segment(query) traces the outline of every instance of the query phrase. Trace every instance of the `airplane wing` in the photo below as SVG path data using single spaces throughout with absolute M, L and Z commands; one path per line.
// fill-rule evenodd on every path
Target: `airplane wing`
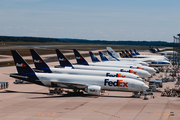
M 88 86 L 89 85 L 84 84 L 74 83 L 68 83 L 62 82 L 55 80 L 50 80 L 52 83 L 64 85 L 68 86 L 70 88 L 84 88 Z

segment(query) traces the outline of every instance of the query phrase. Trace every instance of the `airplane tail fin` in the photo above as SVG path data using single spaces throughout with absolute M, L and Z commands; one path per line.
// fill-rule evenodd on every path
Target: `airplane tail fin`
M 135 48 L 134 51 L 136 55 L 140 55 L 136 50 Z
M 95 55 L 95 54 L 90 51 L 89 52 L 92 62 L 100 62 L 100 61 Z
M 36 69 L 41 70 L 43 70 L 45 72 L 52 73 L 52 72 L 49 67 L 45 62 L 34 49 L 30 49 L 31 54 L 33 59 L 34 64 L 35 64 Z
M 16 66 L 16 68 L 19 74 L 23 75 L 24 74 L 35 73 L 32 69 L 21 56 L 16 50 L 11 50 L 12 55 Z
M 110 56 L 109 59 L 113 59 L 112 58 L 116 60 L 116 61 L 120 61 L 120 60 L 113 56 L 113 54 L 109 51 L 107 51 L 108 55 Z
M 19 79 L 33 83 L 44 86 L 44 85 L 38 78 L 33 70 L 26 62 L 16 50 L 11 50 L 12 55 L 18 72 L 18 74 L 14 73 L 15 74 L 10 74 L 10 78 L 11 77 L 18 79 Z
M 124 58 L 123 54 L 121 53 L 119 53 L 121 58 Z
M 109 61 L 104 54 L 100 51 L 99 50 L 99 54 L 102 61 Z
M 151 46 L 149 46 L 149 51 L 153 53 L 156 53 L 156 50 Z
M 133 54 L 133 51 L 131 49 L 129 50 L 132 56 L 136 56 L 134 52 Z
M 124 57 L 125 56 L 127 58 L 129 58 L 129 56 L 123 51 L 121 51 Z
M 155 48 L 153 46 L 152 48 L 153 52 L 156 53 L 157 52 Z
M 156 46 L 157 52 L 160 52 L 159 48 L 157 47 Z
M 106 47 L 109 54 L 110 53 L 113 55 L 110 55 L 116 58 L 120 58 L 120 56 L 110 47 Z
M 85 65 L 90 65 L 88 63 L 80 53 L 75 49 L 73 49 L 76 60 L 78 64 Z
M 73 67 L 73 66 L 69 61 L 63 54 L 59 49 L 55 49 L 57 54 L 58 60 L 60 64 L 60 66 L 65 67 Z
M 133 58 L 133 56 L 128 52 L 130 51 L 125 50 L 126 54 L 131 58 Z

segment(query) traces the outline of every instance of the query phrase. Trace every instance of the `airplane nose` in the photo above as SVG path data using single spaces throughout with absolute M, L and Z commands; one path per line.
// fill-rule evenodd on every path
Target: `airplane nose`
M 149 86 L 147 85 L 145 85 L 141 88 L 143 88 L 143 90 L 145 90 L 149 89 Z
M 151 77 L 151 75 L 148 71 L 146 75 L 148 75 L 145 77 Z
M 143 79 L 141 78 L 137 78 L 141 81 L 143 81 Z
M 153 68 L 151 71 L 151 73 L 156 73 L 156 70 Z

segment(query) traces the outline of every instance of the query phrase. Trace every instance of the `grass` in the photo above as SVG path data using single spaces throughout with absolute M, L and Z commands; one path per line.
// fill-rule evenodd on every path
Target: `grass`
M 0 45 L 0 55 L 11 55 L 11 50 L 13 49 L 1 49 L 1 47 L 5 47 L 20 46 L 41 46 L 35 49 L 39 55 L 52 54 L 56 54 L 55 49 L 58 49 L 62 51 L 62 53 L 73 52 L 73 49 L 77 49 L 79 51 L 86 51 L 99 50 L 106 49 L 107 45 L 108 47 L 112 47 L 116 52 L 120 52 L 122 50 L 136 49 L 139 50 L 146 50 L 149 48 L 146 46 L 140 46 L 122 45 L 110 45 L 92 44 L 88 44 L 82 43 L 84 44 L 66 43 L 48 43 L 24 42 L 5 42 L 6 45 L 4 46 Z M 28 48 L 16 48 L 13 50 L 17 50 L 20 54 L 22 56 L 31 56 L 30 51 Z M 10 62 L 0 62 L 0 66 L 10 66 L 14 65 L 14 62 L 12 61 Z M 66 57 L 69 59 L 73 59 L 75 58 L 74 55 L 67 55 Z M 34 62 L 32 60 L 28 60 L 26 61 L 30 64 Z M 56 57 L 51 57 L 47 59 L 51 59 L 53 60 L 58 58 Z M 84 57 L 88 57 L 90 55 L 88 54 L 83 54 Z M 50 46 L 50 47 L 47 45 L 56 45 L 54 46 Z M 47 61 L 48 62 L 52 60 Z M 58 45 L 60 46 L 57 46 Z M 49 47 L 46 47 L 47 46 Z M 97 56 L 97 53 L 96 54 Z

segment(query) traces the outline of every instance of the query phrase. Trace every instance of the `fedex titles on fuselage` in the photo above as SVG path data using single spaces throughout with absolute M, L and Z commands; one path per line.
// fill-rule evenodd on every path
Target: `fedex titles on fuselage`
M 104 84 L 104 86 L 108 86 L 106 85 L 110 86 L 114 86 L 117 87 L 115 86 L 122 87 L 128 87 L 128 82 L 123 82 L 123 80 L 111 81 L 108 80 L 110 79 L 105 79 Z
M 121 73 L 118 73 L 114 75 L 109 73 L 106 73 L 106 76 L 109 77 L 123 77 L 121 78 L 127 77 L 125 75 L 121 75 Z
M 131 70 L 128 70 L 120 69 L 120 72 L 127 72 L 135 74 L 138 73 L 134 71 L 130 69 Z

